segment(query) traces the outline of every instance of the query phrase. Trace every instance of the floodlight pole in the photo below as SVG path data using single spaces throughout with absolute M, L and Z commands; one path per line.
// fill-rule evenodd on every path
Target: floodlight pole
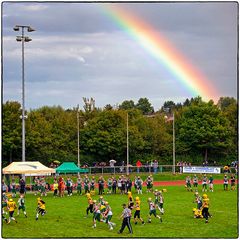
M 21 42 L 22 42 L 22 113 L 21 117 L 22 121 L 22 162 L 25 162 L 26 158 L 25 160 L 25 118 L 27 118 L 27 116 L 25 114 L 25 68 L 24 49 L 24 43 L 26 42 L 30 42 L 32 39 L 24 35 L 24 29 L 27 29 L 28 32 L 36 31 L 34 29 L 29 26 L 21 25 L 17 25 L 12 29 L 15 31 L 19 31 L 21 28 L 21 36 L 17 36 L 16 41 Z
M 127 113 L 127 163 L 126 170 L 126 174 L 129 175 L 129 137 L 128 122 L 128 111 Z
M 173 174 L 175 174 L 175 116 L 173 111 Z
M 77 143 L 78 147 L 78 166 L 80 169 L 80 145 L 79 130 L 79 103 L 77 106 L 77 133 L 78 139 Z M 80 176 L 80 174 L 78 171 L 78 176 Z

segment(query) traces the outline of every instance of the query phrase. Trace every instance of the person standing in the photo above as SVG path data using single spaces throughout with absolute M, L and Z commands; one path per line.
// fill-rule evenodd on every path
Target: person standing
M 186 179 L 186 187 L 188 191 L 192 191 L 191 184 L 191 180 L 190 176 L 187 176 Z
M 198 188 L 198 178 L 196 174 L 193 176 L 193 186 L 195 190 L 195 192 Z
M 141 202 L 139 197 L 138 196 L 135 198 L 136 202 L 134 208 L 135 208 L 134 219 L 135 226 L 137 224 L 137 220 L 142 221 L 140 222 L 144 225 L 145 223 L 143 219 L 141 218 L 140 213 L 140 204 Z
M 93 176 L 90 182 L 90 192 L 95 192 L 95 177 Z
M 230 179 L 231 183 L 231 190 L 235 190 L 235 176 L 233 173 L 231 176 L 231 181 Z
M 142 186 L 143 182 L 141 178 L 140 179 L 140 175 L 139 177 L 138 175 L 136 183 L 137 187 L 138 194 L 142 194 Z
M 88 193 L 90 193 L 89 188 L 89 183 L 90 183 L 89 179 L 87 175 L 85 175 L 83 182 L 84 180 L 84 186 L 85 194 Z
M 117 232 L 120 234 L 122 233 L 126 226 L 127 226 L 130 234 L 132 234 L 133 233 L 131 224 L 130 219 L 131 221 L 131 216 L 132 214 L 130 209 L 126 207 L 128 206 L 125 204 L 121 205 L 123 206 L 123 210 L 122 214 L 120 218 L 122 218 L 123 219 L 121 229 Z
M 205 173 L 202 179 L 202 192 L 205 192 L 203 191 L 207 192 L 207 183 L 208 179 L 206 175 Z
M 21 178 L 19 183 L 20 185 L 20 194 L 25 194 L 26 191 L 25 186 L 25 182 L 23 178 Z
M 154 174 L 156 174 L 158 169 L 158 161 L 156 160 L 154 160 L 153 165 L 154 170 Z
M 68 194 L 68 196 L 72 196 L 72 179 L 71 181 L 70 177 L 68 177 L 66 183 L 67 190 Z
M 25 204 L 25 200 L 23 195 L 20 195 L 20 198 L 18 200 L 18 214 L 17 215 L 21 214 L 20 213 L 21 208 L 24 214 L 26 218 L 27 216 Z
M 224 181 L 223 179 L 224 183 L 223 181 L 224 191 L 228 191 L 228 177 L 225 173 L 224 177 Z
M 82 180 L 80 176 L 77 180 L 77 184 L 76 182 L 77 188 L 77 193 L 78 195 L 82 195 Z
M 140 160 L 139 159 L 136 163 L 137 171 L 138 174 L 140 171 L 140 167 L 141 169 L 142 164 Z
M 100 176 L 98 182 L 99 194 L 97 195 L 102 195 L 104 190 L 104 181 L 102 176 Z
M 57 195 L 58 189 L 58 185 L 57 180 L 54 180 L 53 188 L 54 192 L 53 196 L 56 197 Z
M 210 175 L 209 180 L 209 191 L 212 192 L 213 192 L 213 180 L 214 180 L 212 176 L 213 175 Z
M 2 193 L 4 193 L 8 192 L 8 188 L 4 180 L 2 180 Z
M 117 181 L 113 176 L 112 190 L 113 194 L 116 194 Z

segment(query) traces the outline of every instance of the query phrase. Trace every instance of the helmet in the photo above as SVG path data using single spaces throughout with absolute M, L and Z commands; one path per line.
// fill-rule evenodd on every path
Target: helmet
M 38 197 L 37 200 L 40 201 L 41 199 L 42 198 Z
M 148 201 L 151 201 L 152 199 L 153 198 L 148 198 Z
M 197 209 L 195 208 L 194 208 L 192 209 L 194 213 Z
M 162 194 L 162 191 L 160 189 L 159 193 Z
M 98 201 L 94 200 L 93 199 L 93 203 L 96 203 Z
M 127 191 L 128 195 L 129 195 L 133 194 L 129 191 L 128 193 Z
M 110 204 L 106 201 L 105 204 L 106 205 Z
M 12 200 L 14 199 L 9 199 L 10 202 L 14 201 Z
M 203 194 L 203 198 L 207 198 L 207 194 Z
M 159 191 L 157 190 L 159 189 L 155 189 L 155 192 Z
M 138 195 L 135 199 L 136 199 L 137 202 L 139 199 Z
M 86 196 L 89 197 L 90 197 L 90 193 L 86 193 Z
M 100 199 L 103 199 L 103 196 L 100 196 Z

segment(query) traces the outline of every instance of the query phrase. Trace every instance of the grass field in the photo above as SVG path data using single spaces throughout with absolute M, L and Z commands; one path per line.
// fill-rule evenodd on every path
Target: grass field
M 18 223 L 12 222 L 8 225 L 2 222 L 2 238 L 93 238 L 115 238 L 124 237 L 128 238 L 133 237 L 138 238 L 238 238 L 238 190 L 225 192 L 222 185 L 215 185 L 215 191 L 207 193 L 210 200 L 210 206 L 209 210 L 213 217 L 209 219 L 209 224 L 205 223 L 204 219 L 193 219 L 192 208 L 197 205 L 193 202 L 194 197 L 192 192 L 187 192 L 183 186 L 178 186 L 164 187 L 168 190 L 164 195 L 165 201 L 164 205 L 165 213 L 161 224 L 157 218 L 152 217 L 152 223 L 134 225 L 132 220 L 133 233 L 132 237 L 129 233 L 127 227 L 120 236 L 117 232 L 121 226 L 121 221 L 119 217 L 122 211 L 121 203 L 127 203 L 127 196 L 118 194 L 116 195 L 104 195 L 104 197 L 111 205 L 113 212 L 113 216 L 112 221 L 117 224 L 113 231 L 110 231 L 106 223 L 97 223 L 97 228 L 92 229 L 92 215 L 88 216 L 88 218 L 84 218 L 87 205 L 87 200 L 85 196 L 77 196 L 75 193 L 72 197 L 56 198 L 52 198 L 52 191 L 47 197 L 43 197 L 46 203 L 47 214 L 43 217 L 40 216 L 38 221 L 35 220 L 36 198 L 33 194 L 27 194 L 26 199 L 26 203 L 28 218 L 24 217 L 23 213 L 16 217 Z M 144 188 L 144 194 L 140 195 L 141 203 L 141 215 L 146 222 L 148 211 L 147 198 L 154 195 L 150 193 L 146 193 Z M 92 198 L 97 200 L 100 197 L 96 195 Z M 133 189 L 133 195 L 135 199 L 136 194 Z

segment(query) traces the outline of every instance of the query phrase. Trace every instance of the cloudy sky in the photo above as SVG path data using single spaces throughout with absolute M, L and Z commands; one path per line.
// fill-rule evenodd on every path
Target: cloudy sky
M 2 38 L 3 76 L 2 80 L 3 88 L 3 101 L 14 100 L 21 102 L 21 43 L 15 40 L 20 33 L 12 31 L 15 25 L 29 25 L 37 30 L 26 34 L 34 40 L 25 44 L 25 65 L 26 109 L 33 109 L 46 105 L 50 106 L 60 105 L 66 108 L 72 108 L 78 105 L 83 106 L 82 97 L 94 97 L 97 107 L 103 107 L 107 104 L 116 105 L 131 99 L 137 102 L 140 97 L 147 97 L 157 111 L 165 101 L 170 100 L 177 102 L 183 102 L 186 98 L 194 97 L 185 84 L 178 81 L 177 77 L 143 48 L 140 43 L 123 28 L 106 12 L 105 3 L 22 2 L 2 2 Z M 155 31 L 160 33 L 194 66 L 201 72 L 214 87 L 219 96 L 226 96 L 237 97 L 237 17 L 238 11 L 236 2 L 217 2 L 159 3 L 112 3 L 115 5 L 120 4 L 121 8 L 151 26 Z

